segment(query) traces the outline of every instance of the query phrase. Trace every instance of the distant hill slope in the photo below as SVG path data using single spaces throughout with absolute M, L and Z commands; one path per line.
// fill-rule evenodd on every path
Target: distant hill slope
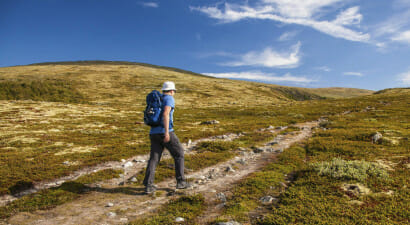
M 2 87 L 0 94 L 0 99 L 28 99 L 48 101 L 77 102 L 86 102 L 104 104 L 144 104 L 146 94 L 154 89 L 160 89 L 162 83 L 167 80 L 175 81 L 177 85 L 180 104 L 187 105 L 199 104 L 204 107 L 209 107 L 227 105 L 239 105 L 243 106 L 273 104 L 280 102 L 319 99 L 337 96 L 349 97 L 356 96 L 360 93 L 370 93 L 364 90 L 354 89 L 318 89 L 299 88 L 235 80 L 224 79 L 211 77 L 189 71 L 174 68 L 141 63 L 114 61 L 75 61 L 73 62 L 52 62 L 32 64 L 31 65 L 0 68 L 0 80 Z
M 384 89 L 376 92 L 373 94 L 394 94 L 403 93 L 410 92 L 410 87 L 406 87 L 408 88 L 394 88 Z
M 363 89 L 349 88 L 335 87 L 332 87 L 328 88 L 313 88 L 308 90 L 308 91 L 323 97 L 330 98 L 340 98 L 355 97 L 373 94 L 375 92 L 374 91 Z

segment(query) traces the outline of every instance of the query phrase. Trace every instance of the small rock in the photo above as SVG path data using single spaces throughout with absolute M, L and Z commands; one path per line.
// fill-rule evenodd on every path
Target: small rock
M 200 123 L 202 125 L 206 125 L 219 124 L 220 122 L 216 120 L 213 120 L 209 121 L 204 121 Z
M 114 204 L 110 202 L 108 203 L 107 203 L 106 207 L 113 207 L 114 205 Z
M 241 165 L 245 165 L 246 164 L 246 160 L 243 158 L 242 158 L 237 161 L 237 162 L 241 164 Z
M 278 201 L 279 200 L 271 196 L 265 196 L 261 198 L 260 199 L 260 200 L 264 205 L 271 204 Z
M 133 162 L 138 163 L 144 163 L 147 161 L 143 159 L 134 159 Z
M 274 129 L 274 128 L 271 124 L 267 129 L 269 130 Z
M 192 143 L 191 139 L 190 138 L 187 144 L 187 145 L 189 148 Z
M 123 222 L 127 222 L 128 220 L 128 218 L 120 218 L 120 221 Z
M 130 182 L 133 182 L 134 183 L 138 181 L 136 177 L 132 177 L 130 180 Z
M 228 222 L 219 222 L 215 224 L 217 225 L 241 225 L 241 223 L 234 221 L 230 221 Z
M 361 184 L 342 184 L 341 188 L 348 193 L 349 193 L 356 196 L 371 194 L 371 190 L 363 185 Z
M 124 163 L 127 161 L 125 159 L 121 159 L 121 162 Z
M 274 141 L 268 144 L 269 145 L 275 145 L 279 143 L 276 141 Z
M 261 153 L 265 151 L 265 149 L 263 148 L 258 147 L 254 149 L 253 152 L 256 153 Z
M 287 188 L 289 186 L 283 182 L 280 182 L 279 185 L 284 188 Z
M 69 161 L 65 161 L 61 164 L 66 165 L 70 165 L 70 162 Z
M 124 164 L 123 167 L 126 168 L 134 166 L 133 165 L 133 163 L 132 162 L 128 162 Z
M 242 147 L 240 147 L 236 150 L 241 151 L 247 151 L 247 149 Z
M 228 165 L 230 166 L 226 167 L 225 171 L 228 172 L 235 172 L 235 170 L 231 167 L 233 166 Z
M 175 220 L 175 222 L 184 222 L 185 220 L 185 219 L 181 217 L 177 217 Z
M 117 214 L 113 212 L 109 212 L 108 214 L 107 212 L 107 216 L 112 217 L 116 217 L 117 215 Z
M 376 143 L 383 137 L 381 133 L 377 132 L 375 132 L 377 133 L 372 136 L 372 143 Z
M 227 201 L 226 196 L 225 194 L 221 192 L 221 193 L 216 194 L 216 196 L 221 202 L 225 203 Z

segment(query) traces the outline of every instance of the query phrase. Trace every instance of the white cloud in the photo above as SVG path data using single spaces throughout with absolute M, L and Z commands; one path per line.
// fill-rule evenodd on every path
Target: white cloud
M 240 56 L 240 60 L 223 63 L 222 65 L 229 66 L 256 66 L 284 68 L 293 68 L 299 66 L 300 56 L 299 52 L 301 44 L 299 41 L 296 45 L 292 46 L 289 52 L 278 52 L 273 50 L 269 47 L 260 52 L 252 51 Z
M 334 37 L 341 38 L 352 41 L 365 42 L 369 42 L 370 36 L 369 34 L 354 30 L 346 27 L 352 25 L 359 25 L 362 19 L 362 16 L 359 12 L 359 7 L 353 7 L 341 12 L 334 21 L 323 20 L 319 20 L 314 17 L 320 17 L 320 15 L 325 9 L 343 0 L 324 0 L 320 1 L 316 0 L 265 0 L 257 6 L 252 7 L 248 5 L 241 5 L 225 3 L 220 9 L 219 5 L 208 7 L 189 7 L 194 11 L 198 11 L 203 13 L 210 17 L 218 20 L 223 23 L 230 23 L 239 21 L 245 19 L 259 19 L 276 21 L 281 23 L 290 24 L 295 24 L 310 27 L 324 33 Z
M 404 43 L 410 44 L 410 30 L 405 31 L 400 33 L 395 34 L 391 39 L 394 41 L 396 41 Z
M 329 67 L 325 66 L 320 66 L 322 67 L 317 67 L 314 69 L 320 70 L 326 72 L 330 72 L 331 70 Z
M 406 86 L 410 86 L 410 71 L 408 71 L 404 73 L 398 75 L 398 81 L 402 84 Z
M 360 24 L 361 20 L 362 20 L 362 16 L 359 12 L 359 8 L 357 5 L 356 7 L 352 7 L 340 13 L 334 21 L 334 23 L 342 25 L 355 25 Z
M 360 77 L 364 75 L 365 74 L 363 74 L 360 72 L 345 72 L 342 74 L 349 76 L 359 76 Z
M 264 3 L 270 4 L 274 5 L 277 10 L 279 14 L 285 17 L 302 18 L 310 18 L 316 14 L 321 12 L 324 7 L 327 7 L 344 0 L 263 0 Z
M 140 2 L 141 5 L 145 7 L 158 8 L 159 6 L 159 4 L 155 2 Z
M 316 81 L 316 80 L 311 79 L 304 77 L 300 77 L 294 76 L 288 73 L 282 76 L 275 76 L 275 74 L 265 73 L 258 71 L 247 71 L 243 72 L 239 72 L 217 73 L 203 73 L 203 74 L 214 77 L 221 78 L 239 79 L 250 80 L 254 80 L 268 82 L 284 82 L 305 83 L 310 83 Z
M 278 39 L 278 41 L 287 41 L 292 39 L 299 33 L 296 31 L 289 31 L 291 32 L 286 32 L 281 35 Z

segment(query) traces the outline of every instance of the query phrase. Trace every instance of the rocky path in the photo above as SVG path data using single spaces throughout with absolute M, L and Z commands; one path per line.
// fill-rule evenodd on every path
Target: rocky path
M 35 193 L 41 190 L 54 187 L 58 187 L 65 182 L 75 180 L 81 176 L 97 172 L 102 170 L 109 169 L 123 169 L 125 172 L 120 179 L 115 179 L 108 181 L 100 182 L 95 185 L 100 186 L 107 182 L 114 183 L 120 183 L 131 178 L 131 176 L 135 174 L 135 171 L 139 171 L 145 168 L 146 162 L 149 158 L 149 154 L 145 155 L 139 155 L 132 157 L 128 159 L 124 159 L 120 161 L 112 161 L 99 164 L 95 166 L 89 167 L 76 171 L 69 175 L 49 181 L 44 181 L 35 183 L 33 188 L 26 190 L 14 195 L 4 195 L 0 196 L 0 206 L 3 206 L 17 199 L 29 194 Z M 221 140 L 230 141 L 240 137 L 242 134 L 227 133 L 229 134 L 220 135 L 206 138 L 199 139 L 192 142 L 184 143 L 182 144 L 185 150 L 185 154 L 192 154 L 191 150 L 199 143 L 204 141 L 208 141 Z M 165 159 L 170 158 L 169 152 L 165 151 L 162 158 Z M 68 160 L 65 164 L 69 164 Z
M 143 160 L 147 160 L 147 156 L 138 156 L 140 157 L 116 165 L 122 167 L 128 162 L 134 161 L 133 165 L 126 169 L 125 175 L 126 177 L 100 183 L 91 189 L 90 194 L 85 195 L 79 199 L 72 202 L 61 205 L 49 210 L 42 210 L 31 213 L 22 212 L 15 215 L 7 220 L 7 224 L 103 224 L 123 224 L 136 219 L 142 217 L 146 214 L 154 211 L 173 197 L 173 195 L 186 194 L 201 193 L 206 197 L 207 201 L 212 201 L 222 197 L 217 194 L 222 192 L 251 173 L 259 170 L 267 161 L 293 144 L 301 141 L 309 137 L 312 132 L 312 128 L 317 126 L 319 122 L 315 121 L 295 125 L 302 129 L 298 132 L 293 132 L 286 135 L 279 135 L 273 140 L 267 143 L 254 151 L 250 151 L 245 149 L 239 150 L 238 156 L 230 160 L 201 170 L 187 175 L 188 178 L 192 178 L 194 182 L 193 188 L 189 190 L 175 192 L 175 182 L 173 178 L 157 184 L 158 188 L 158 196 L 149 196 L 144 194 L 143 187 L 127 186 L 118 186 L 118 182 L 134 174 L 136 170 L 144 168 L 146 164 Z M 233 134 L 219 137 L 227 140 L 237 138 L 239 135 Z M 188 148 L 199 142 L 192 143 Z

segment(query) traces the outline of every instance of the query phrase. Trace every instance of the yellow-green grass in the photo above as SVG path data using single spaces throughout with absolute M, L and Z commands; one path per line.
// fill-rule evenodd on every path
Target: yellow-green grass
M 330 88 L 317 88 L 307 89 L 307 91 L 309 91 L 315 94 L 328 98 L 344 98 L 357 97 L 361 96 L 370 95 L 374 93 L 374 91 L 364 89 L 348 88 L 337 87 L 334 87 Z
M 130 222 L 129 224 L 136 225 L 151 225 L 164 224 L 177 224 L 174 220 L 178 217 L 182 217 L 186 221 L 182 224 L 193 224 L 191 223 L 205 208 L 205 200 L 202 195 L 198 194 L 198 195 L 187 196 L 183 196 L 176 199 L 172 200 L 164 205 L 159 211 L 159 213 L 145 218 Z
M 318 162 L 302 171 L 294 182 L 280 197 L 280 202 L 277 207 L 273 207 L 263 220 L 258 221 L 258 224 L 363 224 L 408 224 L 410 216 L 408 209 L 408 203 L 410 199 L 410 193 L 408 188 L 409 162 L 409 136 L 408 125 L 409 113 L 407 109 L 409 102 L 408 95 L 395 95 L 397 96 L 371 97 L 377 99 L 383 103 L 375 109 L 364 112 L 360 111 L 342 116 L 329 116 L 330 122 L 327 126 L 330 130 L 318 131 L 309 142 L 306 149 L 306 155 L 310 162 Z M 341 185 L 346 184 L 353 184 L 360 183 L 371 190 L 371 194 L 360 196 L 349 194 L 342 190 Z M 371 136 L 380 131 L 385 137 L 398 139 L 399 143 L 393 145 L 389 142 L 382 142 L 372 143 Z M 325 172 L 318 170 L 321 166 L 330 168 Z M 339 163 L 335 162 L 335 158 L 339 158 Z M 376 116 L 382 114 L 386 116 Z
M 118 160 L 140 154 L 145 154 L 149 152 L 148 127 L 140 123 L 147 93 L 153 89 L 160 89 L 162 82 L 166 80 L 174 80 L 177 85 L 175 120 L 177 134 L 183 142 L 200 138 L 232 132 L 250 131 L 271 125 L 276 126 L 314 120 L 322 116 L 332 116 L 348 110 L 366 118 L 349 117 L 349 113 L 338 121 L 333 119 L 328 126 L 333 126 L 331 131 L 342 127 L 351 120 L 358 120 L 355 126 L 347 128 L 353 132 L 362 129 L 359 138 L 367 138 L 376 130 L 368 131 L 377 124 L 377 130 L 393 137 L 398 135 L 387 130 L 400 130 L 401 136 L 406 137 L 406 132 L 399 128 L 407 125 L 409 90 L 400 89 L 380 94 L 356 98 L 335 100 L 293 101 L 281 91 L 274 90 L 279 86 L 256 83 L 212 78 L 178 71 L 141 65 L 44 65 L 0 68 L 0 82 L 13 82 L 29 84 L 43 82 L 57 89 L 60 83 L 67 84 L 60 99 L 52 99 L 46 94 L 40 100 L 56 102 L 2 100 L 0 110 L 0 177 L 0 193 L 10 193 L 17 184 L 29 184 L 36 181 L 46 180 L 66 175 L 75 170 L 110 160 Z M 323 143 L 333 157 L 338 155 L 338 150 L 327 146 L 335 140 L 322 138 L 308 143 L 308 152 L 320 159 L 330 160 L 331 156 L 327 156 L 316 150 Z M 353 133 L 345 139 L 341 139 L 339 147 L 350 141 L 367 152 L 373 154 L 384 146 L 403 150 L 407 140 L 400 140 L 400 146 L 390 146 L 386 144 L 376 147 L 365 146 L 356 141 L 358 135 Z M 199 125 L 200 122 L 214 119 L 221 121 L 216 125 Z M 85 102 L 71 101 L 79 93 Z M 361 113 L 368 105 L 377 109 Z M 243 137 L 244 142 L 252 146 L 253 140 L 247 140 Z M 399 108 L 390 106 L 402 102 Z M 351 158 L 355 160 L 355 155 L 351 153 Z M 72 162 L 66 166 L 65 161 Z M 314 146 L 314 142 L 321 143 Z

